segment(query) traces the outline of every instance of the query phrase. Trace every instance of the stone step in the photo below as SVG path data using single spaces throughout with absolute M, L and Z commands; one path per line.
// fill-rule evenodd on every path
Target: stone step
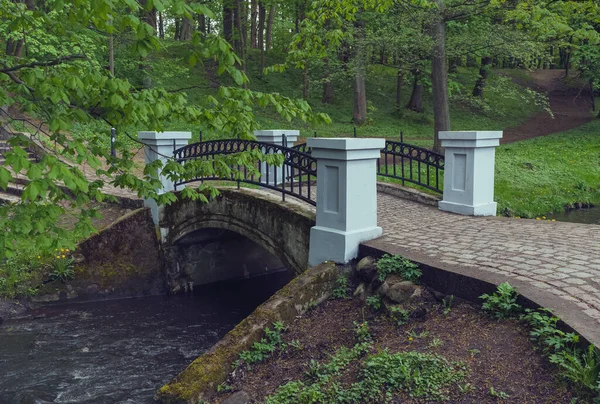
M 9 193 L 0 191 L 0 205 L 10 203 L 10 204 L 14 203 L 18 203 L 21 200 L 20 197 Z

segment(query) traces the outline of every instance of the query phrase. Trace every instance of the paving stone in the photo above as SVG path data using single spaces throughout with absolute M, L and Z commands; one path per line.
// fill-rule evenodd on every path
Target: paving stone
M 434 207 L 424 205 L 385 194 L 378 194 L 379 220 L 384 232 L 380 241 L 436 258 L 443 264 L 467 266 L 475 265 L 483 271 L 494 273 L 511 280 L 516 278 L 544 291 L 581 305 L 581 310 L 596 323 L 600 323 L 600 311 L 592 308 L 584 309 L 583 305 L 598 304 L 600 297 L 600 232 L 597 227 L 572 223 L 490 218 L 461 216 L 440 211 Z

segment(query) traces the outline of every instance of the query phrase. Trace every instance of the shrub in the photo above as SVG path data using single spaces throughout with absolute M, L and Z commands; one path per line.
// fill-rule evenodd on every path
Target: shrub
M 596 402 L 600 402 L 600 352 L 595 346 L 590 345 L 587 350 L 574 349 L 570 351 L 565 350 L 550 356 L 550 361 L 556 364 L 560 367 L 562 376 L 569 380 L 580 389 L 587 390 L 593 394 L 597 395 Z
M 68 250 L 64 251 L 60 251 L 50 264 L 51 268 L 50 277 L 51 280 L 58 280 L 64 282 L 70 279 L 74 278 L 74 259 L 70 255 Z
M 503 319 L 517 316 L 522 311 L 522 307 L 516 303 L 519 294 L 516 291 L 507 281 L 498 285 L 496 292 L 491 295 L 487 294 L 480 295 L 480 298 L 484 300 L 482 307 L 482 309 L 497 319 Z
M 262 361 L 272 354 L 282 343 L 282 334 L 285 329 L 283 322 L 274 322 L 272 331 L 269 327 L 264 328 L 265 336 L 259 341 L 254 343 L 250 349 L 242 352 L 239 355 L 239 359 L 234 363 L 234 367 L 239 367 L 242 363 L 246 363 L 250 369 L 252 364 Z
M 417 282 L 422 275 L 422 272 L 415 263 L 399 255 L 392 255 L 386 254 L 378 260 L 377 264 L 378 276 L 380 281 L 384 281 L 389 275 L 396 274 L 400 276 L 406 281 Z
M 347 276 L 343 275 L 339 277 L 338 277 L 336 281 L 336 287 L 333 291 L 331 296 L 335 299 L 344 299 L 348 297 L 349 285 L 349 280 Z
M 382 301 L 381 297 L 376 295 L 377 296 L 370 296 L 366 298 L 366 305 L 372 309 L 372 310 L 377 311 L 381 308 L 382 304 Z

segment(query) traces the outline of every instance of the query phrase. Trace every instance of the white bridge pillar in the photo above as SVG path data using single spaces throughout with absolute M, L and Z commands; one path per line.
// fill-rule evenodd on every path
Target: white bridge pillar
M 385 145 L 385 139 L 357 138 L 308 138 L 307 143 L 312 149 L 312 156 L 317 159 L 317 210 L 316 225 L 310 231 L 309 265 L 313 266 L 326 261 L 346 263 L 358 255 L 358 247 L 361 242 L 379 237 L 383 230 L 377 226 L 377 211 L 376 162 L 380 155 L 380 151 Z
M 138 133 L 138 139 L 145 144 L 144 151 L 146 164 L 159 160 L 163 161 L 163 165 L 167 161 L 168 157 L 172 157 L 174 150 L 187 145 L 192 136 L 191 132 L 166 132 L 142 131 Z M 160 194 L 166 193 L 174 190 L 174 182 L 161 174 L 158 175 L 162 185 L 158 192 Z M 155 200 L 151 199 L 144 199 L 144 205 L 150 207 L 155 224 L 158 224 L 159 217 L 158 206 Z
M 299 130 L 255 130 L 254 134 L 258 141 L 261 142 L 274 144 L 280 146 L 284 146 L 291 147 L 297 139 L 299 135 Z M 263 162 L 260 167 L 261 176 L 259 182 L 275 186 L 284 182 L 284 177 L 286 176 L 283 165 L 278 167 L 273 165 L 267 166 L 267 164 Z M 284 144 L 284 135 L 285 137 L 285 144 Z M 265 149 L 262 153 L 266 153 Z
M 499 140 L 502 136 L 502 131 L 466 131 L 462 132 L 440 131 L 439 137 L 445 150 L 444 185 L 443 199 L 438 205 L 440 210 L 466 215 L 483 216 L 496 216 L 497 204 L 494 200 L 494 183 L 495 149 L 499 144 Z

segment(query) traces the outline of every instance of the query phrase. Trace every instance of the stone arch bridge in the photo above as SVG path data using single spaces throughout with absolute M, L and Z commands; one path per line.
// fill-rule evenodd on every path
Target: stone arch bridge
M 159 225 L 167 270 L 168 283 L 173 292 L 190 287 L 194 282 L 191 271 L 185 267 L 191 261 L 190 256 L 196 256 L 196 262 L 203 261 L 202 265 L 207 265 L 207 256 L 198 255 L 203 246 L 211 236 L 222 236 L 223 231 L 243 236 L 254 243 L 279 260 L 283 266 L 298 274 L 308 268 L 310 232 L 315 223 L 315 213 L 313 208 L 306 204 L 290 201 L 283 203 L 280 196 L 247 188 L 241 190 L 222 188 L 220 195 L 209 203 L 182 199 L 168 206 L 161 207 L 159 215 Z M 203 233 L 200 239 L 195 238 L 190 251 L 185 242 L 193 235 Z M 243 252 L 230 249 L 228 255 L 237 255 Z M 206 279 L 203 283 L 228 278 L 222 275 L 220 279 Z

